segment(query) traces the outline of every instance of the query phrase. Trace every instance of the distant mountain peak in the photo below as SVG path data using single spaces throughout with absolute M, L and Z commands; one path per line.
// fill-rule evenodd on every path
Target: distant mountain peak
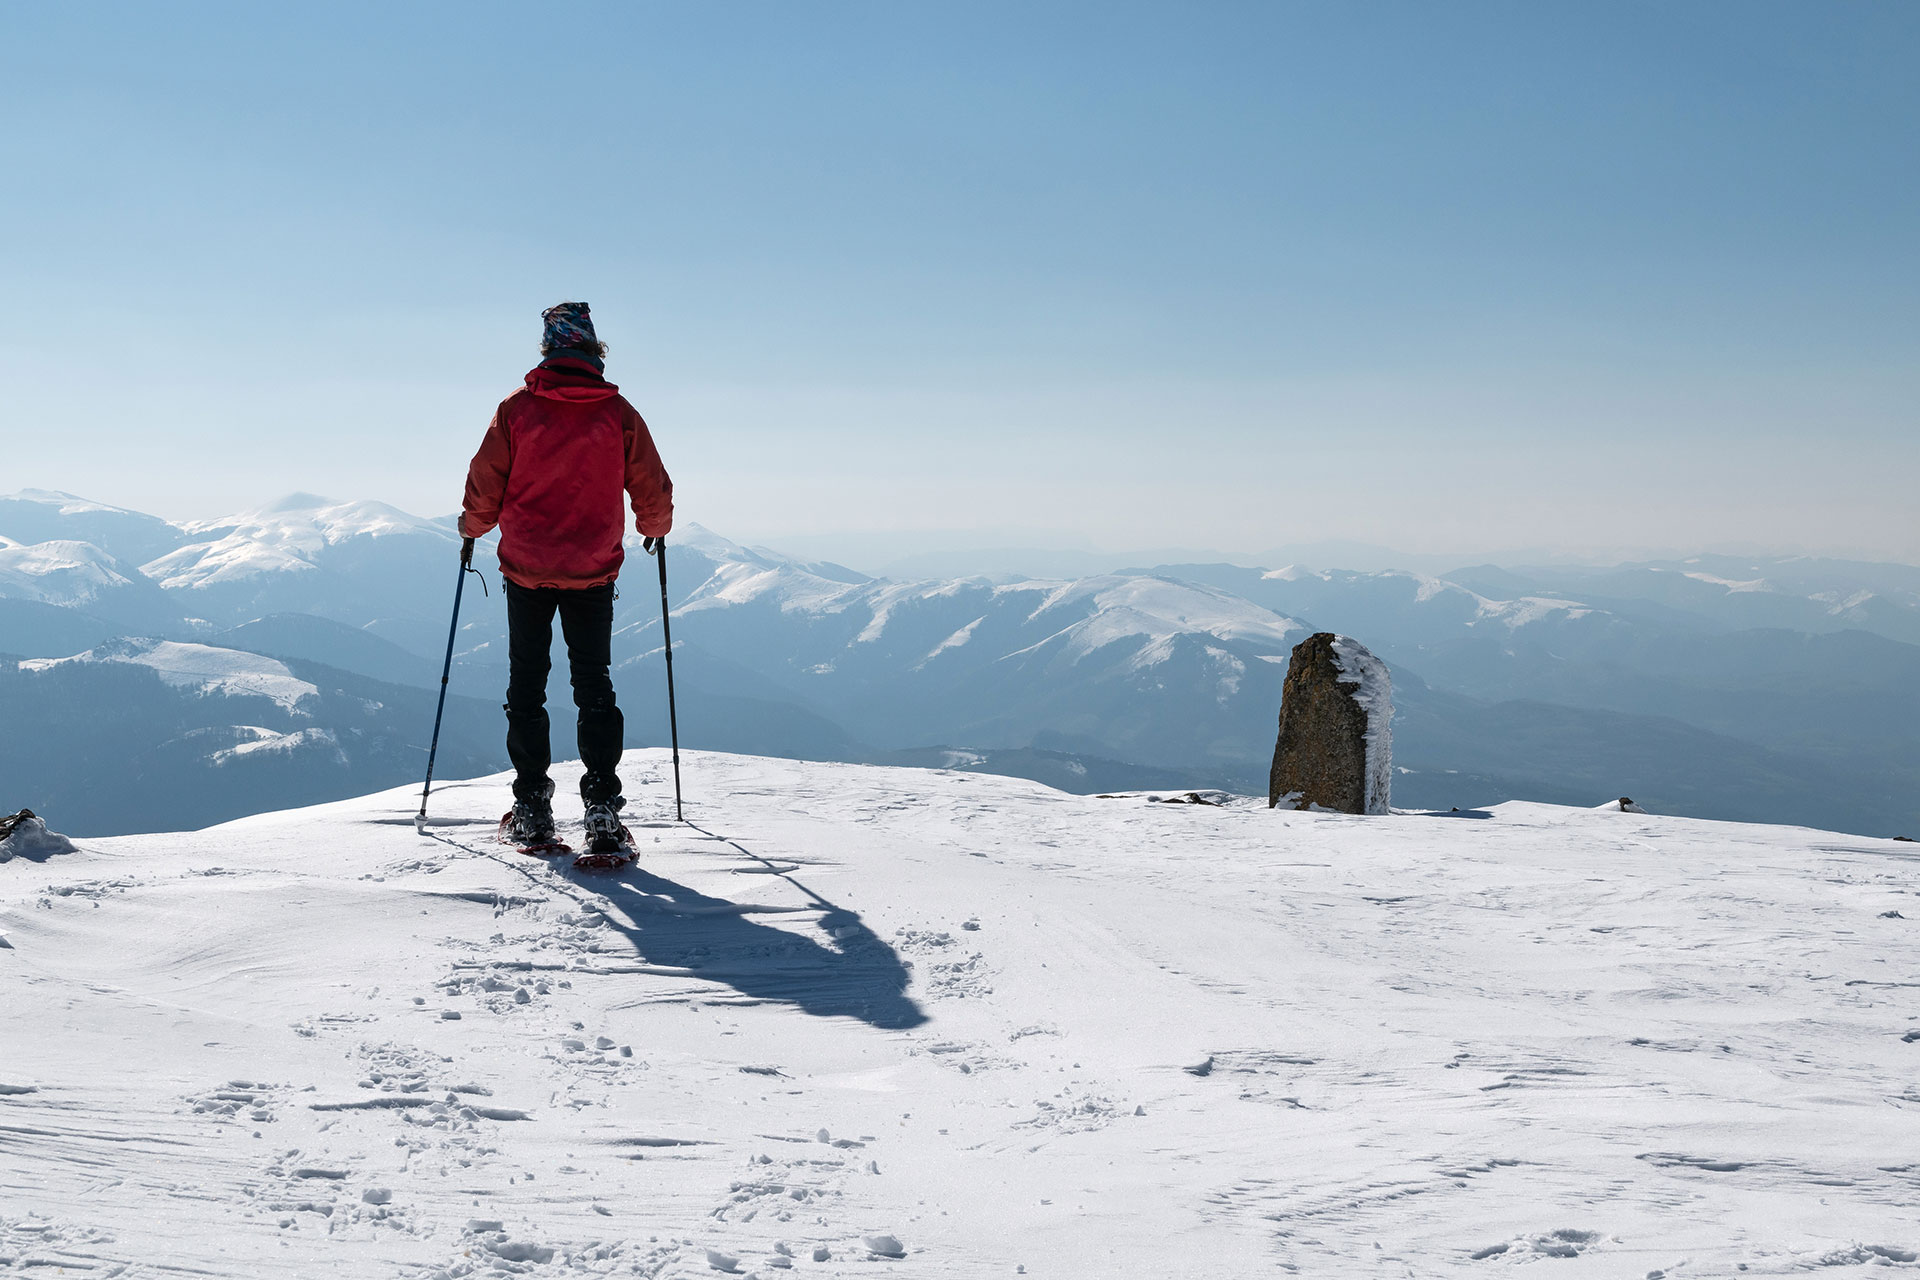
M 69 515 L 91 512 L 103 512 L 130 515 L 142 515 L 128 509 L 98 502 L 62 491 L 33 488 L 24 488 L 13 493 L 0 496 L 0 502 L 9 500 L 35 503 L 58 508 L 61 515 Z
M 305 492 L 296 492 L 286 496 L 271 504 L 259 509 L 264 513 L 280 513 L 312 510 L 340 505 L 331 499 Z

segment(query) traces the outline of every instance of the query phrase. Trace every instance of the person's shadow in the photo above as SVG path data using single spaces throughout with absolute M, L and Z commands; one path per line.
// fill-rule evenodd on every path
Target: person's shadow
M 749 917 L 757 908 L 708 895 L 636 866 L 615 878 L 579 878 L 577 884 L 599 891 L 609 926 L 628 939 L 644 963 L 687 968 L 701 978 L 725 984 L 751 1000 L 787 1002 L 812 1015 L 853 1017 L 883 1030 L 909 1029 L 929 1021 L 919 1005 L 905 994 L 911 975 L 896 951 L 864 925 L 858 913 L 827 901 L 770 862 L 728 838 L 694 827 L 715 839 L 723 840 L 782 879 L 800 890 L 822 914 L 816 923 L 826 942 L 793 931 L 759 923 Z

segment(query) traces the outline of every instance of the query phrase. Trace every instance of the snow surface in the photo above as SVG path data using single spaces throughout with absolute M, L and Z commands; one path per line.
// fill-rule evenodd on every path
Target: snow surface
M 1367 715 L 1364 813 L 1371 815 L 1385 815 L 1390 811 L 1391 763 L 1392 744 L 1391 721 L 1393 711 L 1391 679 L 1387 665 L 1358 641 L 1343 635 L 1335 635 L 1332 644 L 1340 684 L 1357 686 L 1351 694 Z
M 225 696 L 256 696 L 269 698 L 292 712 L 302 698 L 318 695 L 318 687 L 293 675 L 290 669 L 278 660 L 247 652 L 190 643 L 144 639 L 118 639 L 90 651 L 64 658 L 22 660 L 17 664 L 20 670 L 35 671 L 79 662 L 117 662 L 153 668 L 167 684 Z
M 68 858 L 0 867 L 0 1274 L 241 1277 L 1016 1276 L 1484 1275 L 1533 1264 L 1564 1277 L 1768 1275 L 1910 1264 L 1920 1246 L 1920 1026 L 1912 998 L 1920 865 L 1911 845 L 1815 832 L 1513 803 L 1474 821 L 1405 815 L 1376 818 L 1074 796 L 998 776 L 685 754 L 691 828 L 671 825 L 665 753 L 634 751 L 625 766 L 643 869 L 595 878 L 507 852 L 488 838 L 510 795 L 504 774 L 437 791 L 430 836 L 414 833 L 412 789 L 183 834 L 100 839 Z

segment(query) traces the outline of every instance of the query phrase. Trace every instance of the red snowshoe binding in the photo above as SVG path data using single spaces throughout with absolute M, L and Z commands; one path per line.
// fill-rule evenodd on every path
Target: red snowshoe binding
M 617 799 L 612 801 L 595 801 L 587 805 L 584 826 L 589 847 L 574 858 L 573 866 L 582 870 L 615 870 L 631 864 L 636 859 L 631 834 L 618 817 L 618 810 L 623 801 Z
M 501 842 L 515 845 L 520 852 L 533 856 L 549 857 L 572 853 L 571 846 L 558 838 L 553 819 L 550 800 L 546 795 L 530 799 L 516 800 L 513 808 L 502 816 L 497 837 Z

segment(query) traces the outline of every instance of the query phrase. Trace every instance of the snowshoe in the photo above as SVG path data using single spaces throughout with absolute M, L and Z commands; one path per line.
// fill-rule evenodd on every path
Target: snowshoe
M 555 829 L 550 801 L 547 795 L 518 800 L 502 818 L 499 829 L 499 840 L 516 846 L 520 852 L 535 856 L 556 856 L 572 852 L 571 847 L 559 838 Z
M 613 800 L 591 802 L 587 805 L 584 825 L 588 848 L 574 858 L 574 867 L 584 870 L 613 870 L 632 864 L 635 855 L 631 834 L 618 817 L 618 810 L 624 802 L 617 798 Z

